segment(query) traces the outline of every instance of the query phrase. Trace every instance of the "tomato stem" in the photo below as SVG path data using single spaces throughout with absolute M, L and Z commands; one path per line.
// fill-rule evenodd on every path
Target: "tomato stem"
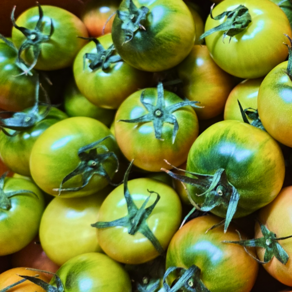
M 245 30 L 252 20 L 248 8 L 243 5 L 240 5 L 233 10 L 229 11 L 226 11 L 220 14 L 215 17 L 213 17 L 212 11 L 214 7 L 215 3 L 211 6 L 210 17 L 215 20 L 220 20 L 226 17 L 225 21 L 221 24 L 207 31 L 200 36 L 200 40 L 202 40 L 206 37 L 216 32 L 222 31 L 223 32 L 223 41 L 226 36 L 230 36 L 229 42 L 231 41 L 232 37 Z

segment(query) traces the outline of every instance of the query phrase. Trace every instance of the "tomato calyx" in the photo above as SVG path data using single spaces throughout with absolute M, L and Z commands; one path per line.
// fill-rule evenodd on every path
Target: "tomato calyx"
M 23 42 L 18 51 L 17 62 L 23 63 L 25 66 L 25 62 L 21 59 L 21 53 L 25 50 L 31 48 L 29 47 L 33 47 L 33 61 L 29 68 L 22 73 L 24 74 L 28 74 L 30 70 L 32 70 L 36 64 L 41 51 L 41 44 L 50 40 L 50 38 L 53 34 L 54 30 L 53 20 L 51 18 L 50 31 L 48 35 L 43 34 L 42 31 L 42 26 L 43 12 L 41 7 L 39 3 L 37 2 L 39 13 L 39 18 L 36 25 L 34 29 L 31 30 L 24 27 L 21 27 L 16 24 L 14 15 L 16 7 L 17 6 L 14 6 L 11 14 L 11 19 L 13 26 L 21 32 L 27 39 Z
M 200 278 L 201 271 L 200 268 L 195 265 L 192 265 L 191 267 L 187 269 L 179 267 L 169 267 L 166 272 L 163 279 L 163 286 L 165 291 L 168 292 L 172 292 L 181 291 L 185 292 L 189 291 L 196 292 L 210 292 L 203 283 Z M 176 272 L 178 276 L 176 282 L 172 283 L 171 287 L 167 284 L 166 280 L 167 278 L 172 272 Z
M 156 205 L 160 199 L 160 195 L 154 191 L 147 190 L 150 194 L 139 209 L 135 204 L 130 194 L 128 187 L 128 179 L 131 168 L 134 160 L 132 160 L 124 176 L 124 197 L 126 201 L 128 214 L 124 217 L 108 222 L 97 222 L 90 225 L 93 227 L 98 228 L 96 229 L 103 228 L 122 226 L 128 228 L 128 234 L 134 235 L 138 232 L 142 233 L 152 244 L 159 253 L 159 254 L 163 254 L 164 250 L 158 240 L 152 232 L 148 226 L 146 221 L 151 214 Z M 156 199 L 153 204 L 146 208 L 146 206 L 152 194 L 156 194 L 157 195 Z
M 284 265 L 288 262 L 289 256 L 283 248 L 278 242 L 280 240 L 284 240 L 292 237 L 291 235 L 284 237 L 277 238 L 275 233 L 271 231 L 264 225 L 259 222 L 258 223 L 260 226 L 263 237 L 254 239 L 246 240 L 242 240 L 241 234 L 236 230 L 239 236 L 240 241 L 223 241 L 223 243 L 231 243 L 238 244 L 244 247 L 244 250 L 253 258 L 258 262 L 262 264 L 265 264 L 270 262 L 274 256 Z M 249 253 L 246 247 L 257 247 L 265 249 L 264 260 L 265 261 L 261 261 L 253 256 L 251 253 Z
M 0 111 L 0 127 L 5 135 L 10 136 L 15 136 L 21 131 L 34 126 L 37 123 L 46 118 L 50 111 L 52 105 L 45 103 L 45 107 L 39 107 L 39 92 L 40 84 L 38 75 L 37 74 L 36 89 L 36 100 L 34 106 L 27 111 L 23 112 Z M 1 115 L 12 115 L 12 117 L 6 118 L 1 118 Z M 5 129 L 14 130 L 10 132 Z
M 292 40 L 289 35 L 285 34 L 284 34 L 288 39 L 290 43 L 290 44 L 283 43 L 285 44 L 283 45 L 286 45 L 288 49 L 289 54 L 288 61 L 287 69 L 286 73 L 289 77 L 292 82 Z
M 202 193 L 195 195 L 199 197 L 204 197 L 204 201 L 200 207 L 196 204 L 194 200 L 189 196 L 190 201 L 192 205 L 201 211 L 206 212 L 210 211 L 216 207 L 222 206 L 227 209 L 225 222 L 224 225 L 224 233 L 226 233 L 232 219 L 237 209 L 238 204 L 240 197 L 239 193 L 236 189 L 228 180 L 225 169 L 218 169 L 214 175 L 202 174 L 192 172 L 177 168 L 166 161 L 166 163 L 170 165 L 174 168 L 187 174 L 191 175 L 192 177 L 187 176 L 178 174 L 166 169 L 160 168 L 173 178 L 187 184 L 197 187 L 202 190 Z M 194 208 L 191 210 L 194 211 Z
M 117 122 L 138 123 L 153 122 L 154 129 L 155 133 L 155 138 L 159 140 L 163 141 L 162 136 L 162 129 L 164 122 L 169 123 L 174 125 L 172 137 L 172 144 L 174 144 L 179 128 L 179 125 L 176 118 L 172 113 L 177 110 L 185 106 L 190 106 L 194 108 L 200 108 L 200 106 L 197 106 L 198 101 L 191 101 L 187 100 L 173 104 L 167 107 L 165 105 L 165 101 L 163 84 L 159 81 L 157 88 L 157 101 L 155 105 L 145 102 L 145 94 L 146 90 L 142 91 L 140 98 L 141 102 L 149 113 L 137 118 L 126 120 L 122 119 Z
M 118 18 L 122 21 L 121 29 L 125 32 L 125 40 L 124 44 L 131 41 L 133 39 L 135 32 L 139 30 L 139 29 L 146 30 L 145 26 L 142 25 L 141 22 L 146 20 L 147 15 L 149 11 L 149 8 L 142 6 L 139 8 L 134 4 L 132 0 L 127 0 L 125 1 L 126 9 L 128 10 L 123 11 L 118 9 L 117 14 Z
M 109 138 L 114 138 L 111 136 L 107 136 L 92 143 L 82 147 L 78 151 L 78 156 L 80 161 L 77 167 L 70 173 L 64 177 L 61 183 L 59 188 L 52 189 L 55 191 L 59 191 L 58 195 L 60 195 L 62 191 L 78 191 L 82 189 L 87 186 L 91 179 L 95 174 L 105 177 L 109 184 L 116 185 L 112 182 L 110 177 L 104 168 L 103 165 L 104 162 L 109 159 L 114 159 L 117 165 L 115 173 L 119 168 L 119 161 L 115 153 L 111 151 L 104 145 L 100 145 L 103 141 Z M 82 185 L 78 187 L 63 188 L 63 184 L 69 180 L 78 175 L 82 175 Z
M 21 190 L 6 192 L 4 192 L 4 189 L 5 179 L 8 173 L 9 172 L 5 172 L 0 178 L 0 212 L 1 210 L 5 210 L 7 211 L 12 207 L 10 199 L 15 196 L 22 195 L 32 195 L 38 198 L 36 194 L 34 192 L 27 190 Z
M 27 75 L 31 76 L 33 75 L 28 68 L 26 63 L 24 61 L 20 61 L 19 58 L 16 58 L 15 63 L 16 66 L 25 73 L 27 73 Z M 12 42 L 7 39 L 2 35 L 0 33 L 0 39 L 4 41 L 11 49 L 15 51 L 16 55 L 18 52 L 18 51 Z M 19 75 L 13 76 L 16 77 L 21 75 L 24 73 L 22 73 Z
M 8 291 L 12 288 L 13 288 L 18 285 L 21 284 L 27 280 L 28 279 L 23 279 L 21 280 L 16 282 L 6 287 L 5 288 L 0 290 L 0 292 L 4 292 Z M 32 278 L 37 277 L 39 276 L 37 275 L 33 276 L 31 276 Z M 21 275 L 20 277 L 22 277 Z
M 78 37 L 87 40 L 93 41 L 96 45 L 96 49 L 97 53 L 96 54 L 90 53 L 85 53 L 83 57 L 83 67 L 85 70 L 85 61 L 87 58 L 90 62 L 89 67 L 92 71 L 99 69 L 105 70 L 109 68 L 112 63 L 115 63 L 123 60 L 122 59 L 118 54 L 113 55 L 115 51 L 115 48 L 113 44 L 106 49 L 101 44 L 98 39 L 91 37 L 87 38 L 83 37 Z
M 237 100 L 239 105 L 241 114 L 244 122 L 262 130 L 266 131 L 262 123 L 258 113 L 258 110 L 250 107 L 243 110 L 243 109 L 239 100 Z M 250 121 L 251 119 L 251 123 Z
M 250 22 L 252 21 L 251 16 L 248 10 L 248 8 L 243 5 L 240 5 L 233 10 L 229 11 L 226 11 L 214 17 L 212 13 L 215 4 L 214 3 L 211 7 L 210 13 L 210 17 L 215 20 L 220 20 L 226 17 L 226 20 L 221 24 L 207 31 L 200 36 L 200 40 L 201 40 L 215 32 L 223 31 L 224 32 L 223 37 L 223 41 L 226 36 L 230 36 L 229 42 L 231 41 L 232 37 L 236 35 L 246 29 Z

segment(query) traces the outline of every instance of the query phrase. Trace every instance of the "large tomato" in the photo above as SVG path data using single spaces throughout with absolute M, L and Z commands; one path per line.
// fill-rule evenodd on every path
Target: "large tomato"
M 291 235 L 292 225 L 291 217 L 292 207 L 291 199 L 292 193 L 292 186 L 284 188 L 273 202 L 264 208 L 259 212 L 259 221 L 268 228 L 271 232 L 275 233 L 277 238 L 285 237 Z M 263 265 L 266 270 L 274 277 L 279 281 L 285 284 L 285 285 L 292 286 L 292 237 L 284 240 L 278 241 L 278 242 L 289 256 L 289 258 L 286 264 L 281 263 L 278 259 L 274 256 L 269 263 Z M 261 248 L 257 248 L 257 253 L 260 260 L 264 262 L 265 249 Z M 263 237 L 261 230 L 258 224 L 256 226 L 256 238 Z
M 187 291 L 198 291 L 193 288 L 201 281 L 206 288 L 213 292 L 229 291 L 236 292 L 247 292 L 251 290 L 256 280 L 258 269 L 258 263 L 248 255 L 241 246 L 221 242 L 227 240 L 238 240 L 238 235 L 235 231 L 234 227 L 230 228 L 226 234 L 223 233 L 222 227 L 218 227 L 212 230 L 206 231 L 214 225 L 219 223 L 220 219 L 212 215 L 209 215 L 196 218 L 190 221 L 181 228 L 174 236 L 171 241 L 167 252 L 166 263 L 166 269 L 173 267 L 188 269 L 194 265 L 200 269 L 200 273 L 196 275 L 191 275 L 187 282 L 190 287 L 195 290 L 184 290 Z M 169 284 L 173 282 L 178 275 L 173 271 L 168 278 Z M 206 290 L 197 290 L 201 292 Z
M 73 68 L 74 76 L 77 86 L 80 91 L 89 101 L 97 106 L 110 109 L 117 109 L 123 101 L 131 94 L 139 89 L 147 86 L 151 80 L 151 74 L 135 69 L 120 58 L 113 46 L 111 34 L 108 34 L 97 39 L 100 44 L 97 49 L 97 45 L 92 41 L 83 47 L 79 52 L 75 59 Z M 96 59 L 87 58 L 88 55 L 93 55 Z M 103 46 L 104 51 L 101 50 Z
M 279 193 L 283 184 L 285 172 L 285 166 L 282 152 L 277 142 L 268 135 L 265 131 L 239 121 L 228 120 L 217 123 L 211 126 L 200 135 L 194 143 L 189 152 L 187 163 L 187 171 L 193 172 L 194 176 L 187 173 L 187 176 L 195 178 L 194 184 L 186 184 L 192 198 L 204 211 L 209 210 L 218 216 L 223 217 L 229 216 L 233 211 L 235 213 L 234 217 L 243 217 L 255 211 L 271 202 Z M 231 215 L 225 223 L 226 229 Z M 239 199 L 237 207 L 233 204 Z
M 8 131 L 12 136 L 7 136 L 4 132 L 0 132 L 0 156 L 3 161 L 13 172 L 26 176 L 30 176 L 29 160 L 32 148 L 34 144 L 41 134 L 48 128 L 55 123 L 63 119 L 67 118 L 67 115 L 60 110 L 56 108 L 52 107 L 49 111 L 48 115 L 40 121 L 36 122 L 33 126 L 26 129 L 21 129 L 20 131 L 8 130 Z M 46 106 L 40 106 L 38 111 L 42 112 L 46 111 Z M 23 111 L 27 113 L 32 109 L 30 108 Z
M 178 228 L 181 220 L 181 205 L 179 197 L 173 189 L 167 185 L 159 181 L 147 178 L 132 179 L 128 183 L 128 189 L 134 205 L 139 209 L 148 198 L 149 200 L 143 208 L 148 208 L 156 202 L 159 193 L 160 198 L 149 216 L 146 220 L 147 225 L 160 244 L 161 248 L 166 250 L 170 240 Z M 119 262 L 130 264 L 139 264 L 144 263 L 153 259 L 159 255 L 159 253 L 150 240 L 139 230 L 132 234 L 129 233 L 132 226 L 114 226 L 105 228 L 98 228 L 98 240 L 100 245 L 104 252 L 114 259 Z M 103 203 L 99 211 L 97 222 L 108 222 L 125 217 L 129 214 L 129 210 L 133 212 L 133 206 L 128 205 L 129 200 L 124 194 L 124 186 L 120 185 L 110 193 Z M 151 191 L 155 192 L 150 196 Z M 137 216 L 133 217 L 137 221 Z M 142 223 L 138 223 L 142 226 Z
M 122 152 L 129 161 L 134 159 L 134 165 L 145 170 L 152 171 L 160 171 L 161 167 L 171 168 L 163 161 L 165 159 L 177 166 L 185 162 L 187 158 L 188 152 L 192 144 L 198 135 L 198 121 L 195 111 L 189 106 L 184 106 L 174 111 L 171 114 L 167 112 L 182 101 L 177 95 L 169 91 L 164 91 L 163 101 L 159 101 L 163 93 L 158 85 L 158 89 L 154 88 L 149 88 L 135 92 L 124 101 L 117 111 L 115 119 L 115 135 L 119 146 Z M 123 120 L 134 120 L 144 116 L 152 115 L 152 121 L 135 122 L 131 123 Z M 174 134 L 176 130 L 173 120 L 176 119 L 178 126 L 177 134 L 174 141 Z M 161 131 L 161 137 L 156 136 Z
M 44 207 L 44 199 L 41 191 L 33 182 L 19 178 L 6 178 L 4 182 L 3 193 L 1 191 L 0 200 L 0 256 L 11 254 L 20 250 L 26 246 L 37 234 Z M 17 193 L 12 196 L 13 192 L 19 192 Z
M 178 65 L 177 69 L 179 78 L 182 80 L 182 92 L 184 96 L 190 100 L 194 100 L 199 101 L 202 108 L 195 109 L 199 119 L 210 119 L 219 115 L 223 110 L 227 98 L 234 85 L 234 78 L 223 70 L 215 63 L 211 57 L 207 47 L 202 45 L 195 45 L 190 53 L 184 61 Z
M 224 23 L 227 19 L 231 20 L 234 15 L 239 12 L 238 17 L 234 19 L 234 24 L 233 28 L 214 32 L 205 38 L 207 46 L 214 61 L 224 70 L 232 75 L 242 78 L 255 78 L 262 77 L 278 64 L 284 61 L 288 54 L 288 50 L 283 44 L 286 40 L 285 34 L 292 35 L 290 24 L 284 12 L 275 4 L 271 1 L 261 0 L 256 1 L 250 0 L 239 1 L 237 0 L 226 0 L 216 5 L 212 12 L 214 18 L 226 11 L 231 11 L 237 9 L 242 5 L 249 10 L 247 12 L 242 9 L 234 14 L 228 16 L 224 15 L 219 19 L 213 19 L 209 16 L 206 22 L 205 31 L 206 32 Z M 252 18 L 250 23 L 246 17 L 241 15 L 244 13 Z M 244 26 L 237 31 L 236 27 Z M 223 40 L 223 37 L 227 31 L 227 34 Z M 245 20 L 242 24 L 240 20 Z
M 258 97 L 258 110 L 260 118 L 264 127 L 271 136 L 275 139 L 288 147 L 292 147 L 292 130 L 291 126 L 292 120 L 292 106 L 291 97 L 292 91 L 291 72 L 288 71 L 288 60 L 275 67 L 264 79 L 260 87 Z
M 61 197 L 54 198 L 46 208 L 41 220 L 39 234 L 42 247 L 49 258 L 57 264 L 61 265 L 71 258 L 77 255 L 90 252 L 101 252 L 102 250 L 99 246 L 95 229 L 90 226 L 96 219 L 98 215 L 99 209 L 103 201 L 112 189 L 113 188 L 107 187 L 106 188 L 90 196 L 79 198 L 64 199 Z
M 84 117 L 72 117 L 59 122 L 53 125 L 44 132 L 35 143 L 31 152 L 30 163 L 31 176 L 38 186 L 47 193 L 55 196 L 59 194 L 63 197 L 69 197 L 84 196 L 93 194 L 105 187 L 113 176 L 118 166 L 116 159 L 120 153 L 115 139 L 105 125 L 95 119 Z M 72 177 L 68 177 L 72 172 L 76 174 Z M 99 143 L 100 143 L 91 147 L 91 143 Z M 90 149 L 85 148 L 90 147 Z
M 162 71 L 173 67 L 180 63 L 189 53 L 193 45 L 195 38 L 195 25 L 191 13 L 186 5 L 183 1 L 171 0 L 123 0 L 115 17 L 112 29 L 113 42 L 118 52 L 123 59 L 132 66 L 138 69 L 153 72 Z
M 61 8 L 54 6 L 43 5 L 41 7 L 43 11 L 43 17 L 40 23 L 40 30 L 42 35 L 49 36 L 52 30 L 51 25 L 54 27 L 52 35 L 48 39 L 45 36 L 45 41 L 39 42 L 42 37 L 35 31 L 39 18 L 39 12 L 38 7 L 31 8 L 22 13 L 16 20 L 16 25 L 20 27 L 24 27 L 32 31 L 29 35 L 27 39 L 35 45 L 24 49 L 22 56 L 27 63 L 32 64 L 35 58 L 35 51 L 39 50 L 40 53 L 35 66 L 36 69 L 45 70 L 54 70 L 64 68 L 70 66 L 79 50 L 83 47 L 86 42 L 86 40 L 76 37 L 78 36 L 87 37 L 88 35 L 86 28 L 82 21 L 76 16 L 69 12 Z M 18 50 L 26 40 L 26 36 L 20 31 L 13 26 L 12 33 L 12 39 Z

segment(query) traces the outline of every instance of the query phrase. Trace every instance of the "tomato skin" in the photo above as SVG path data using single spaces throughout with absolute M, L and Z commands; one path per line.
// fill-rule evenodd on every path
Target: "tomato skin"
M 83 116 L 92 118 L 96 119 L 100 121 L 104 124 L 109 127 L 113 121 L 115 115 L 115 111 L 98 107 L 93 104 L 86 98 L 82 95 L 76 85 L 74 80 L 71 80 L 68 84 L 65 91 L 64 98 L 64 107 L 66 112 L 70 117 L 79 116 Z
M 196 108 L 195 110 L 199 120 L 213 118 L 219 115 L 223 110 L 227 98 L 234 85 L 233 78 L 232 76 L 222 70 L 213 60 L 210 55 L 207 47 L 202 45 L 195 45 L 189 55 L 185 58 L 183 62 L 179 64 L 177 68 L 179 77 L 182 80 L 183 84 L 182 92 L 184 96 L 190 100 L 199 101 L 202 108 Z
M 214 17 L 226 11 L 234 9 L 241 4 L 247 7 L 251 16 L 252 21 L 246 29 L 236 35 L 230 40 L 228 35 L 223 42 L 223 32 L 216 32 L 206 37 L 206 44 L 212 57 L 218 66 L 230 74 L 245 79 L 250 79 L 262 77 L 277 65 L 285 60 L 288 54 L 287 47 L 282 45 L 287 39 L 283 34 L 292 35 L 290 24 L 285 14 L 277 5 L 270 1 L 261 0 L 257 1 L 249 0 L 242 1 L 234 0 L 226 0 L 216 5 L 212 13 Z M 225 18 L 218 20 L 214 20 L 209 16 L 206 22 L 205 31 L 219 25 L 224 22 Z M 262 43 L 268 44 L 263 51 Z
M 292 104 L 291 99 L 292 87 L 292 83 L 287 73 L 286 74 L 288 62 L 286 61 L 275 67 L 264 79 L 259 89 L 258 102 L 258 111 L 263 125 L 269 134 L 275 139 L 281 143 L 289 147 L 292 147 L 292 131 L 291 127 L 292 119 Z
M 36 64 L 35 69 L 44 70 L 55 70 L 67 67 L 72 64 L 77 53 L 87 42 L 87 41 L 77 37 L 77 36 L 88 37 L 87 29 L 81 20 L 70 12 L 56 6 L 42 5 L 43 13 L 43 23 L 45 23 L 43 30 L 44 34 L 48 35 L 50 31 L 51 19 L 52 19 L 54 26 L 54 31 L 49 41 L 45 42 L 41 44 L 41 53 Z M 22 13 L 16 20 L 16 24 L 19 26 L 25 27 L 29 29 L 34 29 L 38 19 L 38 7 L 33 7 Z M 12 40 L 16 47 L 19 48 L 26 38 L 20 31 L 13 27 L 12 32 Z M 32 49 L 30 48 L 23 53 L 23 58 L 30 64 L 32 63 L 33 57 Z
M 173 125 L 164 122 L 162 130 L 162 137 L 163 141 L 155 138 L 153 122 L 146 122 L 142 124 L 134 123 L 130 123 L 118 121 L 124 119 L 134 119 L 148 113 L 144 106 L 140 100 L 142 90 L 134 93 L 124 101 L 117 111 L 115 118 L 115 134 L 119 147 L 126 158 L 130 161 L 134 158 L 134 165 L 145 170 L 155 172 L 161 171 L 162 167 L 170 169 L 171 167 L 164 162 L 164 158 L 177 167 L 186 161 L 189 149 L 198 135 L 199 128 L 198 121 L 195 111 L 191 107 L 187 106 L 179 109 L 173 112 L 173 116 L 175 116 L 179 125 L 179 129 L 174 143 L 172 144 Z M 176 94 L 164 90 L 165 102 L 165 107 L 182 101 Z M 156 88 L 147 88 L 145 91 L 145 101 L 152 104 L 156 104 L 157 94 Z
M 44 208 L 44 199 L 41 191 L 33 182 L 19 178 L 6 178 L 4 185 L 4 192 L 7 192 L 21 190 L 26 190 L 31 191 L 36 195 L 28 194 L 23 194 L 14 196 L 10 198 L 11 208 L 7 210 L 0 209 L 0 228 L 1 232 L 0 243 L 0 256 L 11 254 L 20 250 L 26 246 L 36 235 L 38 231 L 39 225 Z
M 170 267 L 177 267 L 188 268 L 192 265 L 198 266 L 201 270 L 201 279 L 203 283 L 210 291 L 219 292 L 223 291 L 246 292 L 250 291 L 256 279 L 258 270 L 258 263 L 248 255 L 241 246 L 233 244 L 222 243 L 223 240 L 239 240 L 238 235 L 232 226 L 225 235 L 223 232 L 223 227 L 218 227 L 205 233 L 208 229 L 222 220 L 212 215 L 206 216 L 198 217 L 185 224 L 174 236 L 171 241 L 167 252 L 166 261 L 166 269 Z M 169 275 L 170 282 L 174 281 L 174 274 Z
M 67 115 L 58 109 L 56 108 L 51 108 L 48 116 L 39 122 L 38 122 L 32 127 L 25 130 L 21 131 L 17 134 L 11 137 L 6 135 L 2 132 L 0 134 L 0 156 L 3 161 L 13 172 L 26 176 L 30 176 L 29 161 L 32 148 L 34 144 L 40 135 L 48 128 L 52 125 L 61 120 L 67 118 Z
M 63 284 L 66 292 L 70 292 L 85 291 L 85 286 L 87 292 L 92 292 L 101 291 L 106 287 L 106 292 L 131 292 L 131 282 L 128 275 L 122 266 L 104 254 L 98 253 L 87 253 L 74 257 L 61 266 L 57 273 Z M 56 286 L 55 279 L 53 278 L 50 283 L 54 286 Z M 87 287 L 86 283 L 91 283 Z
M 87 28 L 88 31 L 91 37 L 98 37 L 102 35 L 104 29 L 104 35 L 111 32 L 112 25 L 114 18 L 113 14 L 115 13 L 119 6 L 120 0 L 91 0 L 86 2 L 82 13 L 81 18 Z M 109 19 L 112 15 L 112 17 L 109 21 Z
M 257 110 L 257 102 L 258 92 L 261 84 L 264 78 L 259 78 L 255 79 L 248 79 L 243 81 L 235 87 L 230 93 L 227 99 L 224 110 L 224 120 L 236 120 L 243 121 L 239 106 L 237 101 L 239 100 L 243 109 L 252 108 Z
M 35 143 L 32 150 L 30 158 L 30 165 L 31 175 L 36 184 L 47 193 L 54 196 L 58 196 L 58 191 L 54 190 L 59 188 L 61 183 L 65 176 L 72 172 L 78 165 L 80 160 L 77 154 L 79 149 L 111 134 L 108 128 L 100 122 L 94 119 L 85 117 L 72 117 L 59 122 L 53 125 L 44 132 Z M 94 175 L 87 186 L 78 191 L 61 192 L 61 196 L 67 198 L 90 195 L 105 187 L 109 182 L 103 177 L 98 175 Z M 119 150 L 114 138 L 111 137 L 103 141 L 102 145 L 105 145 L 109 151 L 113 151 L 119 157 Z M 116 169 L 116 162 L 112 159 L 104 162 L 103 166 L 112 179 Z M 76 187 L 82 186 L 82 179 L 80 175 L 72 178 L 67 182 L 63 184 L 63 188 Z
M 93 195 L 79 198 L 64 199 L 60 197 L 55 197 L 46 208 L 41 220 L 39 234 L 42 247 L 50 259 L 58 265 L 60 266 L 70 259 L 80 254 L 91 252 L 102 252 L 101 246 L 99 246 L 95 229 L 91 227 L 91 223 L 95 222 L 102 202 L 112 189 L 113 188 L 107 187 L 106 188 Z
M 2 41 L 0 41 L 0 108 L 9 111 L 20 111 L 24 109 L 33 105 L 35 101 L 35 81 L 33 77 L 24 75 L 15 77 L 23 72 L 15 64 L 17 56 L 17 52 L 16 52 L 6 44 Z M 31 73 L 35 74 L 34 69 Z
M 48 283 L 50 279 L 46 276 L 48 275 L 41 274 L 35 271 L 28 270 L 24 267 L 16 267 L 18 268 L 13 268 L 6 271 L 1 274 L 0 275 L 0 290 L 5 288 L 23 279 L 23 278 L 18 275 L 21 275 L 34 276 L 39 275 L 39 277 L 38 278 Z M 8 290 L 8 292 L 27 292 L 31 291 L 38 292 L 44 292 L 45 290 L 39 286 L 29 281 L 27 281 L 15 286 L 15 287 Z
M 194 3 L 187 1 L 185 3 L 189 9 L 192 15 L 195 25 L 195 44 L 202 44 L 203 41 L 199 39 L 200 35 L 204 33 L 204 23 L 200 14 L 200 7 Z
M 96 45 L 94 42 L 90 42 L 80 50 L 75 59 L 73 67 L 74 76 L 77 86 L 80 91 L 90 102 L 99 107 L 110 109 L 117 109 L 123 101 L 131 94 L 139 89 L 147 86 L 151 80 L 151 76 L 149 73 L 138 70 L 132 67 L 124 61 L 120 61 L 112 64 L 109 69 L 105 70 L 101 68 L 92 71 L 89 67 L 90 62 L 87 58 L 85 62 L 85 67 L 83 67 L 83 60 L 84 54 L 89 53 L 96 54 Z M 111 33 L 98 38 L 104 49 L 108 49 L 112 44 Z
M 237 190 L 240 195 L 238 206 L 234 218 L 243 217 L 270 203 L 279 193 L 283 184 L 285 172 L 284 158 L 281 150 L 277 142 L 273 139 L 264 131 L 245 123 L 238 121 L 228 120 L 217 123 L 211 126 L 200 135 L 194 143 L 189 153 L 187 163 L 187 170 L 192 172 L 211 175 L 221 168 L 225 169 L 228 180 Z M 199 204 L 203 202 L 203 198 L 195 195 L 203 192 L 187 183 L 187 187 L 193 199 Z M 220 206 L 214 208 L 211 212 L 220 217 L 226 217 L 226 208 Z
M 181 220 L 182 209 L 180 201 L 178 196 L 172 188 L 165 184 L 149 178 L 141 178 L 128 181 L 128 189 L 135 204 L 139 209 L 150 194 L 147 190 L 158 192 L 160 199 L 147 220 L 147 224 L 160 243 L 164 250 L 166 249 L 171 238 L 178 228 Z M 129 235 L 127 227 L 111 227 L 97 230 L 99 244 L 106 254 L 118 262 L 129 264 L 142 264 L 156 258 L 159 254 L 150 241 L 142 234 L 138 232 L 134 235 Z M 102 204 L 98 216 L 98 221 L 110 221 L 124 217 L 128 214 L 126 202 L 124 195 L 124 186 L 120 185 L 112 191 Z M 156 196 L 154 193 L 147 204 L 146 208 L 155 202 Z
M 292 222 L 291 218 L 292 206 L 291 200 L 292 192 L 292 186 L 289 186 L 282 189 L 281 191 L 275 200 L 264 208 L 260 210 L 259 215 L 259 220 L 261 224 L 266 225 L 268 229 L 276 234 L 277 238 L 286 236 L 291 235 L 291 230 Z M 283 264 L 274 257 L 272 259 L 269 263 L 263 265 L 267 272 L 279 281 L 285 285 L 292 286 L 292 279 L 291 275 L 292 267 L 292 239 L 289 238 L 284 240 L 278 241 L 283 248 L 289 255 L 289 259 L 286 265 Z M 261 232 L 260 228 L 258 224 L 256 224 L 255 229 L 255 237 L 258 238 L 263 236 Z M 257 248 L 257 254 L 259 259 L 263 261 L 264 255 L 264 249 Z
M 195 40 L 195 28 L 192 16 L 186 4 L 182 1 L 156 0 L 152 1 L 148 0 L 134 0 L 133 2 L 139 9 L 142 5 L 148 7 L 150 11 L 147 15 L 147 21 L 145 21 L 145 26 L 146 30 L 138 30 L 131 41 L 125 43 L 125 32 L 121 29 L 122 23 L 120 19 L 116 16 L 113 23 L 112 32 L 113 41 L 116 48 L 122 59 L 132 66 L 138 69 L 151 72 L 156 72 L 169 69 L 177 65 L 187 56 L 191 49 Z M 126 1 L 123 0 L 119 8 L 121 10 L 126 10 Z

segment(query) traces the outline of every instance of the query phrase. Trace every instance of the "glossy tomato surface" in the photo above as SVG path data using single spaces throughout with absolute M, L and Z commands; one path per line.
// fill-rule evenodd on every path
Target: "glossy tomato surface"
M 207 46 L 214 61 L 224 70 L 232 75 L 242 78 L 255 78 L 262 77 L 277 65 L 285 60 L 288 54 L 287 46 L 283 46 L 283 42 L 287 42 L 284 34 L 291 36 L 291 28 L 288 19 L 282 10 L 275 4 L 271 1 L 261 0 L 256 1 L 250 0 L 241 1 L 235 0 L 225 0 L 215 6 L 212 12 L 214 18 L 225 11 L 230 11 L 241 5 L 247 7 L 251 17 L 251 21 L 245 29 L 231 38 L 227 35 L 223 41 L 224 31 L 215 32 L 205 38 Z M 223 23 L 225 19 L 225 16 L 219 20 L 214 20 L 209 16 L 206 22 L 205 32 Z M 262 44 L 267 44 L 263 50 Z
M 247 254 L 241 246 L 222 242 L 225 240 L 239 240 L 238 235 L 232 226 L 227 233 L 223 233 L 223 227 L 218 227 L 212 230 L 206 231 L 213 226 L 221 221 L 221 219 L 212 215 L 208 215 L 193 219 L 183 226 L 174 236 L 171 241 L 167 252 L 166 263 L 166 270 L 170 267 L 179 267 L 187 269 L 194 265 L 200 268 L 201 271 L 200 278 L 206 288 L 213 292 L 222 291 L 247 292 L 250 291 L 256 280 L 258 269 L 258 263 Z M 175 273 L 172 273 L 167 280 L 172 283 L 176 277 Z

